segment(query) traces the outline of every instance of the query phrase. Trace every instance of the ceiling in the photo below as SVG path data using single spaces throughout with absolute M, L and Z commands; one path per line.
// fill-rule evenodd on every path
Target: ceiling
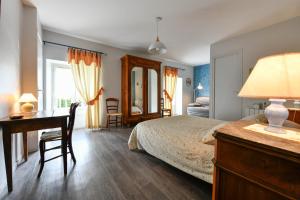
M 145 51 L 150 43 L 155 39 L 155 17 L 158 16 L 164 17 L 162 22 L 161 20 L 159 33 L 161 41 L 167 46 L 168 50 L 167 54 L 161 57 L 179 61 L 191 65 L 209 63 L 210 44 L 243 33 L 255 30 L 292 18 L 300 15 L 300 0 L 125 0 L 31 0 L 31 3 L 37 7 L 42 24 L 44 28 L 50 30 L 92 40 L 105 44 L 113 46 L 132 50 Z

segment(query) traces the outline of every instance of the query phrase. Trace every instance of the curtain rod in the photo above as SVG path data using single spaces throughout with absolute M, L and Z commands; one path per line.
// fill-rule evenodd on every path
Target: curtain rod
M 184 71 L 185 70 L 187 69 L 177 67 L 169 66 L 164 66 L 166 67 L 173 68 Z
M 88 49 L 76 47 L 63 44 L 52 42 L 47 41 L 43 41 L 44 45 L 46 44 L 50 44 L 60 46 L 71 48 L 74 48 L 87 51 L 98 53 L 103 55 L 107 55 L 107 53 L 96 51 Z

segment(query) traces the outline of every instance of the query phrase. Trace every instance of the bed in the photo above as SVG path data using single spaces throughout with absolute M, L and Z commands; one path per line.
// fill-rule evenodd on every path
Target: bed
M 195 102 L 194 103 L 190 103 L 187 108 L 187 114 L 189 115 L 201 117 L 205 117 L 208 118 L 209 116 L 209 97 L 197 97 Z
M 140 123 L 134 128 L 129 138 L 128 145 L 130 150 L 143 150 L 150 154 L 183 171 L 207 182 L 212 184 L 213 165 L 212 161 L 214 153 L 214 145 L 209 143 L 214 139 L 212 135 L 214 131 L 224 125 L 226 122 L 222 121 L 192 116 L 176 116 L 174 117 L 164 118 L 151 120 Z
M 192 105 L 194 106 L 189 105 L 187 108 L 187 114 L 193 116 L 201 117 L 205 117 L 208 118 L 209 116 L 209 106 L 198 106 Z

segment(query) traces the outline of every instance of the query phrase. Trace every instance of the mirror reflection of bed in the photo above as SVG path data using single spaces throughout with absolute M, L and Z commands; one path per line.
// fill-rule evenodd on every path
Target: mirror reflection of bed
M 132 101 L 131 108 L 131 115 L 139 115 L 143 114 L 143 68 L 141 67 L 134 67 L 131 72 L 131 97 Z M 157 97 L 158 91 L 158 77 L 157 72 L 153 69 L 148 69 L 148 113 L 157 113 L 158 111 L 158 95 Z
M 141 115 L 143 112 L 143 68 L 141 67 L 133 67 L 131 73 L 131 100 L 132 98 L 131 105 L 131 115 Z

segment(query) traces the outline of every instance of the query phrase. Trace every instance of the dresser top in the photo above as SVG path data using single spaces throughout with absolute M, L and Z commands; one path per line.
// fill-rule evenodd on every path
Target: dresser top
M 250 129 L 254 127 L 258 127 L 267 126 L 266 124 L 260 124 L 254 121 L 239 120 L 241 121 L 232 122 L 217 130 L 215 132 L 214 136 L 218 139 L 222 138 L 226 138 L 234 141 L 247 143 L 258 146 L 258 147 L 267 149 L 282 153 L 289 154 L 298 158 L 300 158 L 300 129 L 284 128 L 289 134 L 284 135 L 284 134 L 279 135 L 272 133 L 268 133 L 262 129 L 258 128 L 259 129 Z

